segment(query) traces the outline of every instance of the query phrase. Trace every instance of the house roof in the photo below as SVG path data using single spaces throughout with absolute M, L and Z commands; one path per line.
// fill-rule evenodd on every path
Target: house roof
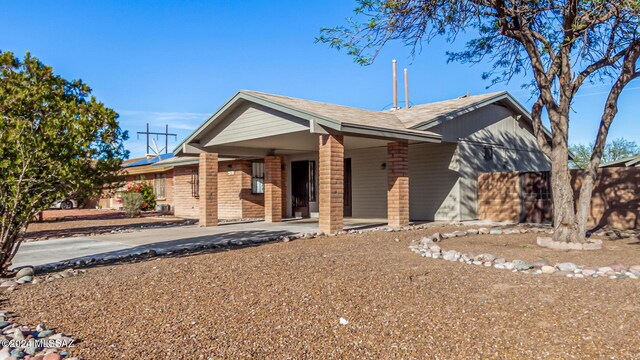
M 122 167 L 125 168 L 135 167 L 153 164 L 162 160 L 165 160 L 173 157 L 175 155 L 172 153 L 168 153 L 166 154 L 161 154 L 157 156 L 149 157 L 145 157 L 133 159 L 126 161 L 122 162 Z
M 501 99 L 509 94 L 506 92 L 495 92 L 491 93 L 472 96 L 464 96 L 459 98 L 419 105 L 408 108 L 395 110 L 393 113 L 405 127 L 414 129 L 441 120 L 451 119 Z
M 600 168 L 601 167 L 640 167 L 640 154 L 636 154 L 636 155 L 620 159 L 606 163 L 601 164 Z
M 197 141 L 197 137 L 235 104 L 241 101 L 249 101 L 281 111 L 300 118 L 315 122 L 319 125 L 341 132 L 385 137 L 434 142 L 440 142 L 442 136 L 428 129 L 442 122 L 491 104 L 499 102 L 507 105 L 531 121 L 531 117 L 527 110 L 507 92 L 496 92 L 472 96 L 466 96 L 454 99 L 414 106 L 407 109 L 400 109 L 381 111 L 374 111 L 339 105 L 247 90 L 241 90 L 180 144 L 175 149 L 176 154 L 180 154 L 185 145 Z M 546 134 L 550 137 L 550 133 L 545 129 Z
M 241 90 L 241 93 L 249 94 L 270 101 L 282 104 L 308 113 L 317 115 L 331 119 L 338 123 L 349 124 L 406 131 L 407 127 L 391 112 L 379 112 L 344 106 L 302 99 L 276 95 L 253 91 Z M 428 132 L 435 137 L 439 134 Z

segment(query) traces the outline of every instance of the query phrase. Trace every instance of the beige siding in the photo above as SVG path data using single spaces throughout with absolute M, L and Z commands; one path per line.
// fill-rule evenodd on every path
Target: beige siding
M 539 149 L 530 127 L 524 120 L 518 120 L 509 109 L 498 105 L 491 105 L 429 129 L 436 132 L 442 134 L 445 141 L 459 141 L 456 151 L 459 166 L 457 170 L 460 175 L 460 220 L 472 220 L 477 219 L 477 177 L 479 172 L 539 171 L 549 170 L 550 166 L 549 160 Z M 490 161 L 484 159 L 484 147 L 490 145 L 493 149 L 493 157 Z
M 232 112 L 227 116 L 221 119 L 217 125 L 203 137 L 202 143 L 206 146 L 219 145 L 233 142 L 266 137 L 300 131 L 308 129 L 308 122 L 274 110 L 258 105 L 250 104 L 252 105 L 245 104 Z
M 415 144 L 410 146 L 409 151 L 410 193 L 410 219 L 415 220 L 427 220 L 450 221 L 459 219 L 459 188 L 458 173 L 450 168 L 455 167 L 453 156 L 456 148 L 456 144 Z
M 351 158 L 352 176 L 352 216 L 358 218 L 387 218 L 387 170 L 382 168 L 382 164 L 386 163 L 387 151 L 386 147 L 371 148 L 354 150 L 345 152 L 345 158 Z

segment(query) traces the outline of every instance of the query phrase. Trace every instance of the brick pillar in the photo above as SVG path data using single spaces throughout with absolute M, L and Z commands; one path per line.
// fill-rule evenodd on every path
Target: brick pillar
M 405 140 L 401 142 L 390 142 L 387 146 L 388 153 L 387 160 L 388 194 L 387 192 L 388 221 L 389 227 L 401 227 L 409 224 L 409 180 L 408 157 L 408 144 Z
M 280 156 L 266 156 L 264 159 L 264 179 L 265 183 L 264 196 L 265 218 L 266 222 L 282 222 L 282 176 L 281 167 L 282 162 Z
M 342 135 L 321 135 L 319 147 L 319 231 L 326 233 L 333 233 L 343 230 L 343 224 L 344 162 L 344 148 Z
M 200 205 L 199 214 L 199 225 L 204 227 L 213 226 L 217 226 L 218 222 L 218 155 L 217 153 L 201 153 L 199 159 L 199 190 L 200 196 L 199 201 Z

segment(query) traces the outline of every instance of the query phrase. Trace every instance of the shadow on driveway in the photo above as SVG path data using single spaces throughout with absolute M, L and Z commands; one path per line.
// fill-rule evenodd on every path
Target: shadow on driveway
M 67 268 L 86 268 L 136 262 L 159 256 L 167 257 L 184 256 L 255 246 L 287 237 L 291 239 L 301 237 L 300 233 L 282 230 L 271 231 L 259 230 L 248 230 L 246 231 L 234 231 L 210 235 L 200 236 L 154 243 L 130 247 L 118 250 L 105 252 L 53 262 L 36 266 L 39 273 L 57 271 Z

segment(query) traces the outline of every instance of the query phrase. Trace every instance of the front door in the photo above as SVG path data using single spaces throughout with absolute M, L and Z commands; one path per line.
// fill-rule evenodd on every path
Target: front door
M 292 209 L 294 217 L 300 216 L 303 217 L 309 217 L 309 161 L 295 161 L 291 163 L 292 202 Z
M 351 159 L 347 157 L 344 161 L 344 209 L 343 216 L 348 217 L 352 217 L 352 182 L 351 163 Z

